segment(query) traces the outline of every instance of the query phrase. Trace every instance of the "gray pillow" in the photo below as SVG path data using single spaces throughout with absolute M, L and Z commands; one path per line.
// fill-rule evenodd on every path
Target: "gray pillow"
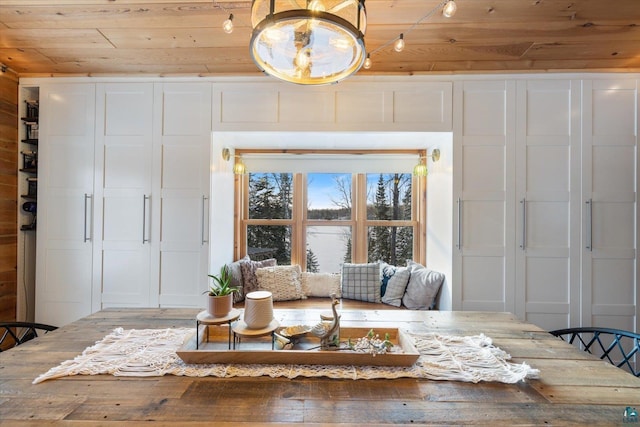
M 243 290 L 243 294 L 246 295 L 249 293 L 259 289 L 258 280 L 257 281 L 256 271 L 258 268 L 276 266 L 278 262 L 273 258 L 265 260 L 259 261 L 255 261 L 249 260 L 240 262 L 241 272 L 242 272 Z
M 380 291 L 380 267 L 379 263 L 356 264 L 344 263 L 342 267 L 342 281 L 341 285 L 342 291 L 342 297 L 348 299 L 370 302 L 381 302 Z
M 435 299 L 439 291 L 444 279 L 444 274 L 429 269 L 419 264 L 408 260 L 407 264 L 410 269 L 410 278 L 404 295 L 402 298 L 402 302 L 405 307 L 409 309 L 420 310 L 432 309 L 435 305 Z
M 240 290 L 233 294 L 233 302 L 235 303 L 240 302 L 244 300 L 243 284 L 241 268 L 240 263 L 246 261 L 251 261 L 248 255 L 243 258 L 227 265 L 227 267 L 231 275 L 231 286 L 236 287 Z
M 382 280 L 385 285 L 385 290 L 381 300 L 383 303 L 398 307 L 400 307 L 402 303 L 402 299 L 410 279 L 411 273 L 409 267 L 398 267 L 383 263 L 381 267 Z

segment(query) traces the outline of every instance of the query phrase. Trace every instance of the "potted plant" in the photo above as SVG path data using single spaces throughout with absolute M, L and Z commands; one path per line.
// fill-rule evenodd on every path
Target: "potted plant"
M 209 298 L 208 303 L 208 312 L 214 317 L 226 317 L 233 307 L 233 293 L 239 290 L 237 287 L 231 286 L 232 277 L 226 265 L 225 265 L 220 268 L 220 273 L 217 275 L 209 274 L 208 276 L 212 278 L 213 282 L 208 290 L 204 292 L 208 294 Z

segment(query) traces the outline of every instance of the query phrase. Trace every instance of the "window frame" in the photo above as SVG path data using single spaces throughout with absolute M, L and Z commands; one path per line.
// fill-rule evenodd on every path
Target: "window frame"
M 367 231 L 369 227 L 382 226 L 414 227 L 413 242 L 413 261 L 426 265 L 426 228 L 427 177 L 412 176 L 412 220 L 367 220 L 367 173 L 352 173 L 351 195 L 352 199 L 351 220 L 308 220 L 307 215 L 307 173 L 292 173 L 293 194 L 291 219 L 249 219 L 248 199 L 249 195 L 249 174 L 234 175 L 234 258 L 240 259 L 247 254 L 247 228 L 252 225 L 291 226 L 291 264 L 299 264 L 302 270 L 306 272 L 306 231 L 308 227 L 321 226 L 350 226 L 352 234 L 352 246 L 351 263 L 367 263 Z M 426 150 L 292 150 L 236 149 L 236 156 L 258 153 L 305 154 L 339 153 L 347 155 L 368 154 L 414 154 L 421 159 L 426 158 Z

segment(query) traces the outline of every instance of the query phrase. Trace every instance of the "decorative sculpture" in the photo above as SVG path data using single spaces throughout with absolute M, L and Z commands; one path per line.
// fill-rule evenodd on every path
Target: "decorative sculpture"
M 336 305 L 340 303 L 336 297 L 336 293 L 331 293 L 331 307 L 333 315 L 333 318 L 331 322 L 320 322 L 312 328 L 311 333 L 319 338 L 320 338 L 320 346 L 322 350 L 339 347 L 340 343 L 339 331 L 340 327 L 340 317 L 337 312 Z

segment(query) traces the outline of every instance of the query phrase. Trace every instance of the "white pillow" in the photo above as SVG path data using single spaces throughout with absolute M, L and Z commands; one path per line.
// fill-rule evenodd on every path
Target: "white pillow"
M 334 273 L 322 273 L 302 272 L 301 277 L 302 289 L 306 296 L 313 297 L 329 297 L 334 292 L 339 299 L 340 293 L 341 278 L 340 274 Z
M 299 265 L 292 265 L 288 266 L 276 266 L 259 268 L 255 271 L 257 279 L 258 289 L 272 292 L 273 301 L 284 301 L 291 300 L 306 299 L 306 295 L 303 293 L 300 278 L 301 269 Z
M 416 310 L 425 310 L 432 309 L 435 305 L 435 299 L 442 284 L 444 279 L 444 274 L 429 269 L 418 263 L 408 260 L 407 265 L 411 271 L 409 280 L 402 302 L 405 307 Z
M 382 288 L 384 288 L 384 294 L 381 288 L 382 297 L 381 300 L 383 303 L 398 307 L 402 306 L 402 300 L 409 281 L 411 273 L 409 267 L 401 267 L 393 266 L 383 262 L 381 262 L 381 278 Z

